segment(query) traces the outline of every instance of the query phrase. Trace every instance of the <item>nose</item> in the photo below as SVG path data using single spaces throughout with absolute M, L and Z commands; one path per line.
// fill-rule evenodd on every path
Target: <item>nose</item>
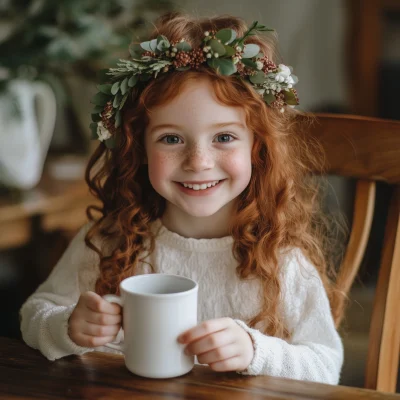
M 197 146 L 192 147 L 194 148 L 189 149 L 187 153 L 184 161 L 183 168 L 186 171 L 190 171 L 197 172 L 213 168 L 215 163 L 212 152 L 208 148 Z

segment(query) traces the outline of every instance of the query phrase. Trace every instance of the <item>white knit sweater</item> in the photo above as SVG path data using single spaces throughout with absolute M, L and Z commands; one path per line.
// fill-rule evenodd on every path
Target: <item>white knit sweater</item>
M 265 335 L 258 330 L 250 328 L 244 323 L 260 311 L 261 298 L 260 283 L 255 279 L 244 281 L 238 278 L 236 272 L 237 263 L 232 254 L 233 238 L 201 239 L 185 238 L 168 230 L 157 220 L 151 227 L 157 234 L 155 250 L 146 260 L 152 264 L 156 272 L 182 275 L 196 280 L 199 284 L 198 321 L 230 316 L 252 336 L 255 350 L 254 358 L 244 374 L 275 376 L 337 384 L 343 360 L 343 349 L 341 339 L 335 329 L 326 292 L 315 269 L 297 249 L 283 253 L 280 259 L 282 300 L 280 305 L 285 324 L 291 333 L 289 341 Z M 98 255 L 86 247 L 83 240 L 88 228 L 87 224 L 76 236 L 48 278 L 26 302 L 21 309 L 21 329 L 23 338 L 28 345 L 39 350 L 51 361 L 72 354 L 80 355 L 93 349 L 78 346 L 68 337 L 68 320 L 82 292 L 93 290 L 98 274 Z M 140 273 L 150 273 L 147 265 L 142 263 Z M 100 347 L 95 350 L 113 352 L 108 348 Z

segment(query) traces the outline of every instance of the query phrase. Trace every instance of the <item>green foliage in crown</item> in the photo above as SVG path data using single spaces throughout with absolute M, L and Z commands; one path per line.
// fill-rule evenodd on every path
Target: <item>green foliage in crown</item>
M 161 73 L 166 73 L 172 70 L 183 71 L 191 69 L 198 69 L 200 65 L 206 65 L 222 75 L 229 76 L 233 75 L 250 83 L 261 96 L 266 104 L 283 112 L 286 105 L 293 106 L 299 104 L 296 91 L 293 87 L 298 81 L 297 77 L 292 74 L 292 68 L 281 64 L 277 66 L 262 53 L 258 45 L 249 43 L 245 44 L 246 39 L 257 32 L 274 31 L 255 21 L 242 37 L 237 38 L 235 30 L 229 29 L 223 29 L 216 32 L 205 32 L 202 47 L 194 49 L 184 39 L 176 43 L 171 43 L 166 36 L 160 35 L 155 39 L 130 46 L 130 54 L 133 59 L 127 60 L 121 59 L 116 68 L 111 68 L 105 72 L 105 82 L 98 86 L 98 92 L 92 99 L 93 106 L 91 126 L 92 138 L 104 141 L 108 148 L 113 148 L 122 123 L 122 110 L 134 87 L 143 88 L 149 80 L 154 79 Z

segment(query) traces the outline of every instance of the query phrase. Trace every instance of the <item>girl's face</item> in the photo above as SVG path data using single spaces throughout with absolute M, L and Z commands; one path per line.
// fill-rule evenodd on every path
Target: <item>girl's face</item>
M 150 181 L 153 187 L 166 201 L 166 212 L 170 217 L 184 214 L 188 217 L 208 217 L 220 212 L 229 213 L 233 208 L 233 201 L 248 185 L 251 175 L 251 153 L 253 142 L 253 135 L 246 126 L 244 109 L 237 107 L 226 106 L 217 102 L 212 86 L 207 80 L 201 79 L 186 86 L 182 92 L 169 103 L 152 108 L 150 115 L 150 121 L 145 133 L 145 143 Z

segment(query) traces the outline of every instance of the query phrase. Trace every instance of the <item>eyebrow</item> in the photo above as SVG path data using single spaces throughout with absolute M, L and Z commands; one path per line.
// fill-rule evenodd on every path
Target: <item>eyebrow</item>
M 245 125 L 239 122 L 231 121 L 233 122 L 225 122 L 213 124 L 208 126 L 209 129 L 216 129 L 223 128 L 229 126 L 236 126 L 242 129 L 246 129 Z M 182 128 L 178 125 L 172 124 L 160 124 L 155 126 L 151 129 L 149 133 L 152 134 L 156 131 L 162 129 L 178 129 Z

